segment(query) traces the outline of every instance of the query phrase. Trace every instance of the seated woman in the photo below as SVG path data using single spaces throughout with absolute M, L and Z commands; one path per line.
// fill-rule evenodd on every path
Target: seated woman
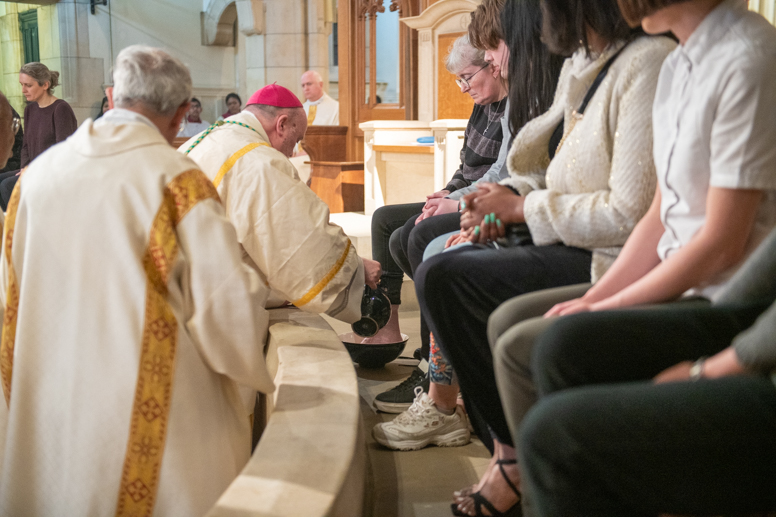
M 495 438 L 494 460 L 473 493 L 459 499 L 457 511 L 471 515 L 519 510 L 519 479 L 511 437 L 498 399 L 486 329 L 487 317 L 502 302 L 521 293 L 594 280 L 609 266 L 635 225 L 648 209 L 655 187 L 654 165 L 651 159 L 652 124 L 651 107 L 662 61 L 676 45 L 667 37 L 649 37 L 630 29 L 618 11 L 615 0 L 596 0 L 569 4 L 559 0 L 543 0 L 542 33 L 551 50 L 561 53 L 574 52 L 565 65 L 552 108 L 525 126 L 515 139 L 508 161 L 511 177 L 502 185 L 485 185 L 466 201 L 469 220 L 478 221 L 473 236 L 491 235 L 494 229 L 503 234 L 506 225 L 519 225 L 513 243 L 491 247 L 478 244 L 432 257 L 420 266 L 415 277 L 419 302 L 443 354 L 453 365 L 468 406 L 485 419 Z M 454 386 L 432 385 L 429 396 L 415 402 L 425 410 L 407 410 L 429 421 L 434 420 L 433 435 L 414 422 L 414 442 L 428 442 L 453 431 Z M 386 423 L 381 430 L 391 441 L 408 432 Z
M 59 72 L 49 70 L 43 63 L 32 62 L 24 65 L 20 70 L 19 79 L 23 94 L 28 103 L 24 111 L 24 133 L 21 157 L 21 169 L 25 168 L 30 162 L 50 147 L 64 140 L 74 133 L 77 128 L 77 122 L 73 110 L 67 102 L 54 96 L 54 88 L 58 86 Z M 4 212 L 18 178 L 18 171 L 11 171 L 0 174 L 0 205 Z
M 748 12 L 741 1 L 693 0 L 681 3 L 668 1 L 651 9 L 630 0 L 621 0 L 622 9 L 636 22 L 642 18 L 645 30 L 655 33 L 671 30 L 683 44 L 664 63 L 654 107 L 654 150 L 658 172 L 658 189 L 648 214 L 640 221 L 611 270 L 582 297 L 556 305 L 547 314 L 549 317 L 592 311 L 597 313 L 565 318 L 553 324 L 537 342 L 535 338 L 553 319 L 527 319 L 572 296 L 574 292 L 546 291 L 507 302 L 491 318 L 490 331 L 494 347 L 494 364 L 503 406 L 514 438 L 534 444 L 537 436 L 525 437 L 529 424 L 522 425 L 527 412 L 537 399 L 533 373 L 540 393 L 591 383 L 645 381 L 675 362 L 715 354 L 727 347 L 736 334 L 747 327 L 774 300 L 773 294 L 730 297 L 734 285 L 725 286 L 742 261 L 776 224 L 776 69 L 771 66 L 776 55 L 776 30 L 758 15 Z M 672 462 L 681 457 L 686 466 L 694 464 L 688 458 L 700 459 L 692 452 L 669 459 L 657 454 L 646 462 L 667 460 L 664 467 L 651 463 L 655 469 L 638 468 L 638 474 L 663 475 L 663 482 L 678 481 L 665 493 L 664 503 L 686 485 Z M 611 513 L 600 511 L 577 512 L 577 504 L 584 499 L 564 500 L 569 507 L 546 515 L 644 515 L 644 509 L 657 500 L 638 500 L 631 492 L 617 492 L 627 499 L 632 511 Z M 730 349 L 707 363 L 711 375 L 732 373 L 741 367 Z M 659 393 L 636 412 L 616 415 L 631 423 L 645 424 L 642 412 L 658 407 Z M 590 433 L 612 423 L 611 415 L 585 404 L 584 411 L 599 420 L 595 426 L 584 426 Z M 596 312 L 674 300 L 683 295 L 696 300 L 635 311 Z M 633 463 L 636 444 L 617 442 L 623 461 Z M 660 506 L 660 513 L 726 513 L 729 510 L 689 510 Z M 669 430 L 668 420 L 677 418 L 674 411 L 648 423 Z M 601 471 L 583 469 L 565 471 L 582 473 L 586 493 L 590 488 L 588 475 L 601 475 Z M 776 266 L 756 282 L 772 289 Z M 731 471 L 706 469 L 702 465 L 696 472 L 724 473 L 717 481 L 725 484 Z M 756 358 L 740 357 L 745 366 L 760 364 Z M 722 302 L 745 302 L 743 307 L 723 308 Z M 717 495 L 704 499 L 710 506 L 721 502 Z M 647 401 L 654 393 L 634 387 Z M 704 490 L 684 489 L 699 496 L 711 493 Z M 691 438 L 703 444 L 710 434 Z M 703 374 L 703 363 L 696 365 L 697 375 Z M 674 372 L 688 374 L 686 364 Z M 600 440 L 600 449 L 615 440 Z M 693 418 L 687 406 L 676 405 Z M 621 395 L 606 396 L 610 404 Z M 625 427 L 607 428 L 615 434 Z M 712 439 L 719 444 L 723 431 Z M 642 487 L 656 486 L 646 479 Z M 586 286 L 570 289 L 585 292 Z M 717 304 L 709 308 L 706 298 Z M 578 410 L 568 418 L 579 418 Z M 570 458 L 568 466 L 581 458 Z M 670 397 L 679 396 L 680 387 Z
M 476 103 L 464 133 L 463 146 L 460 153 L 461 164 L 445 189 L 428 196 L 428 202 L 384 206 L 377 209 L 372 218 L 372 243 L 373 258 L 382 264 L 383 272 L 380 285 L 386 292 L 392 304 L 391 320 L 376 336 L 363 340 L 369 343 L 393 343 L 402 341 L 398 319 L 398 309 L 401 302 L 401 289 L 404 273 L 391 256 L 389 249 L 389 240 L 393 232 L 409 221 L 416 222 L 436 214 L 451 212 L 458 216 L 458 200 L 452 201 L 452 210 L 444 204 L 446 196 L 471 184 L 493 169 L 501 150 L 503 135 L 501 122 L 507 105 L 507 90 L 499 76 L 499 71 L 484 60 L 484 51 L 472 48 L 466 35 L 456 40 L 446 59 L 446 69 L 456 76 L 456 81 L 462 92 L 467 92 Z M 411 401 L 384 400 L 379 395 L 375 402 L 377 409 L 393 413 L 399 413 L 408 407 Z M 458 225 L 457 218 L 450 224 Z
M 498 159 L 482 177 L 466 186 L 461 183 L 455 185 L 457 189 L 445 195 L 446 190 L 429 196 L 425 204 L 401 205 L 379 209 L 373 217 L 373 256 L 378 257 L 385 269 L 391 272 L 396 291 L 391 297 L 392 303 L 400 304 L 399 291 L 403 272 L 412 278 L 423 252 L 422 247 L 418 253 L 414 250 L 435 236 L 460 228 L 459 202 L 464 195 L 476 191 L 478 184 L 500 181 L 509 175 L 505 164 L 512 135 L 527 122 L 546 111 L 551 104 L 563 60 L 560 56 L 552 55 L 541 42 L 537 31 L 528 28 L 540 23 L 540 11 L 536 9 L 524 9 L 508 4 L 509 15 L 505 22 L 512 30 L 505 33 L 502 29 L 502 11 L 505 6 L 504 0 L 484 0 L 472 14 L 468 34 L 472 46 L 488 55 L 507 37 L 506 45 L 523 58 L 503 65 L 500 61 L 494 63 L 491 56 L 493 79 L 501 81 L 509 92 L 501 121 L 502 144 L 498 152 Z M 430 349 L 430 339 L 425 319 L 421 316 L 421 367 L 415 369 L 410 377 L 394 388 L 378 395 L 375 400 L 375 406 L 382 411 L 400 413 L 409 407 L 415 398 L 414 389 L 419 386 L 428 392 L 429 381 L 426 375 Z M 508 71 L 524 80 L 508 83 Z M 495 131 L 493 125 L 486 133 Z M 387 255 L 386 243 L 391 250 Z

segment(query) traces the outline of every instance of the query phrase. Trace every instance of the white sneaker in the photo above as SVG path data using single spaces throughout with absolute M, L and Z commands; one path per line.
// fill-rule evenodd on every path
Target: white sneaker
M 373 428 L 372 435 L 377 442 L 386 447 L 397 450 L 417 450 L 431 444 L 448 447 L 466 445 L 470 440 L 470 433 L 467 423 L 467 418 L 459 405 L 451 416 L 438 411 L 433 401 L 419 386 L 414 389 L 416 396 L 412 405 L 392 421 L 378 424 Z

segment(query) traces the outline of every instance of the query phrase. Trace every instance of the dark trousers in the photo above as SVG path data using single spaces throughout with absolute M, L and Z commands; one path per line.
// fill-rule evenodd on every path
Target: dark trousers
M 442 214 L 425 219 L 416 225 L 415 220 L 407 221 L 405 225 L 394 233 L 391 239 L 391 252 L 397 264 L 412 278 L 423 259 L 423 254 L 428 244 L 438 236 L 460 229 L 460 213 L 455 213 Z
M 424 203 L 412 203 L 408 204 L 390 205 L 381 207 L 376 210 L 372 217 L 371 237 L 372 243 L 372 258 L 380 263 L 383 271 L 380 284 L 385 290 L 392 304 L 396 305 L 401 304 L 401 289 L 404 272 L 402 268 L 394 259 L 390 250 L 390 243 L 391 235 L 397 230 L 404 227 L 406 222 L 414 225 L 415 219 L 421 214 Z
M 414 279 L 414 275 L 417 268 L 422 262 L 423 253 L 427 245 L 438 236 L 460 229 L 460 213 L 442 214 L 426 219 L 415 225 L 415 218 L 406 221 L 404 225 L 393 233 L 390 240 L 390 250 L 395 262 L 409 277 Z M 430 353 L 430 333 L 424 317 L 421 312 L 421 355 L 428 360 Z
M 497 389 L 491 352 L 487 337 L 487 318 L 501 303 L 517 295 L 548 288 L 581 283 L 590 281 L 591 252 L 561 245 L 545 246 L 527 245 L 510 248 L 494 249 L 472 246 L 437 255 L 422 263 L 416 272 L 415 285 L 421 310 L 443 353 L 453 367 L 458 377 L 460 388 L 466 399 L 486 421 L 491 430 L 501 442 L 511 446 L 512 440 Z
M 20 172 L 17 170 L 0 173 L 0 207 L 3 211 L 7 211 L 7 206 L 10 200 L 11 195 L 19 177 L 16 175 Z
M 559 319 L 537 339 L 532 366 L 541 401 L 526 415 L 519 433 L 519 454 L 523 476 L 537 515 L 559 517 L 653 516 L 663 513 L 690 515 L 744 514 L 776 509 L 776 389 L 768 377 L 751 375 L 655 385 L 648 381 L 656 374 L 679 362 L 712 355 L 728 347 L 734 336 L 751 325 L 767 304 L 730 307 L 711 307 L 708 303 L 688 302 L 634 310 L 582 314 Z

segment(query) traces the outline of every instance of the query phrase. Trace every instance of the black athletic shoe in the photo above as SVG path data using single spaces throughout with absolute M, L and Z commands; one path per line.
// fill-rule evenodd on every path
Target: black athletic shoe
M 377 395 L 373 404 L 377 410 L 387 413 L 401 413 L 408 409 L 413 402 L 416 396 L 414 391 L 417 386 L 421 386 L 424 392 L 428 393 L 429 387 L 429 379 L 421 369 L 416 367 L 408 378 L 395 387 Z

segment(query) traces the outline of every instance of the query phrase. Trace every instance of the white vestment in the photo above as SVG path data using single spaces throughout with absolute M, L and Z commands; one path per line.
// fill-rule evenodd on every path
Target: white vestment
M 311 124 L 316 126 L 327 125 L 339 125 L 339 103 L 324 92 L 321 97 L 316 101 L 305 101 L 303 105 L 309 122 L 310 110 L 311 106 L 315 106 L 315 116 Z
M 200 122 L 191 122 L 184 118 L 183 126 L 176 137 L 185 137 L 189 138 L 197 135 L 208 128 L 211 124 L 209 122 L 201 120 Z
M 207 512 L 249 460 L 251 433 L 248 415 L 237 388 L 243 386 L 268 393 L 274 389 L 263 358 L 268 319 L 263 306 L 268 292 L 255 273 L 243 264 L 235 233 L 210 183 L 193 162 L 174 150 L 147 118 L 118 108 L 96 122 L 85 121 L 74 135 L 37 158 L 23 174 L 9 203 L 4 232 L 0 294 L 4 316 L 1 360 L 4 395 L 10 396 L 10 407 L 0 400 L 0 516 L 110 516 L 114 515 L 199 516 Z
M 327 205 L 299 180 L 296 171 L 285 155 L 270 146 L 268 138 L 257 118 L 247 110 L 235 115 L 200 141 L 188 154 L 216 185 L 228 216 L 237 230 L 237 236 L 244 249 L 244 260 L 257 270 L 273 291 L 303 310 L 318 313 L 325 313 L 340 320 L 351 323 L 361 318 L 360 306 L 364 285 L 363 263 L 352 244 L 340 227 L 329 223 L 329 211 Z M 190 139 L 178 149 L 185 153 L 196 140 Z

